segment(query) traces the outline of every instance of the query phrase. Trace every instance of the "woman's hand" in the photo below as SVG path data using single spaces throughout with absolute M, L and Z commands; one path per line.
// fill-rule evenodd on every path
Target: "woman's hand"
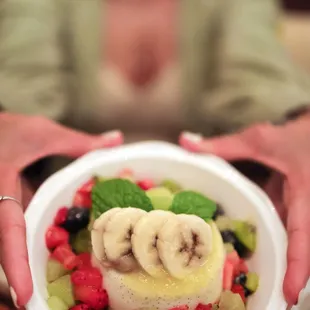
M 117 146 L 123 142 L 123 137 L 121 133 L 117 131 L 97 136 L 90 135 L 63 127 L 51 121 L 41 117 L 25 117 L 27 116 L 0 113 L 0 195 L 13 197 L 21 201 L 27 202 L 31 196 L 31 192 L 26 183 L 20 176 L 21 171 L 34 162 L 44 157 L 54 155 L 61 155 L 69 157 L 78 157 L 92 150 L 100 148 Z M 31 296 L 32 292 L 32 284 L 30 271 L 28 262 L 25 233 L 25 223 L 23 214 L 23 210 L 17 203 L 7 200 L 0 202 L 0 260 L 8 280 L 11 290 L 13 298 L 19 307 L 25 305 Z
M 305 287 L 310 274 L 310 115 L 305 115 L 297 120 L 289 122 L 282 126 L 275 126 L 268 124 L 264 124 L 251 127 L 239 133 L 211 139 L 204 139 L 198 136 L 186 133 L 180 135 L 180 144 L 189 151 L 207 153 L 211 153 L 229 161 L 242 160 L 252 160 L 270 167 L 276 171 L 271 177 L 267 185 L 266 190 L 275 204 L 288 232 L 289 243 L 287 255 L 288 265 L 284 282 L 284 293 L 288 303 L 292 305 L 297 303 L 300 291 Z

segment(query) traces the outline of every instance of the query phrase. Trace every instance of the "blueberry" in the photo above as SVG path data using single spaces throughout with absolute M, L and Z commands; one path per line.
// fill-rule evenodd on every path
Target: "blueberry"
M 225 231 L 221 231 L 222 238 L 225 244 L 226 243 L 231 243 L 238 254 L 240 258 L 247 258 L 249 255 L 249 251 L 238 239 L 233 231 L 229 230 L 223 230 Z
M 245 273 L 241 273 L 235 277 L 234 282 L 235 284 L 239 284 L 243 286 L 244 288 L 247 278 L 247 277 Z
M 217 220 L 215 219 L 219 216 L 223 216 L 225 213 L 221 205 L 217 204 L 217 207 L 215 212 L 212 218 L 213 220 Z
M 245 296 L 246 298 L 251 295 L 253 294 L 250 290 L 245 287 L 244 286 L 244 290 Z
M 239 257 L 244 258 L 248 258 L 251 254 L 251 253 L 236 237 L 236 242 L 233 244 L 235 249 L 237 252 L 239 256 Z
M 234 245 L 234 244 L 236 241 L 237 240 L 235 235 L 233 231 L 229 230 L 223 230 L 225 231 L 221 231 L 222 238 L 225 244 L 226 243 L 230 243 Z
M 63 223 L 62 227 L 71 233 L 76 233 L 82 229 L 86 228 L 88 225 L 90 217 L 90 209 L 81 207 L 73 207 L 68 210 L 66 221 Z

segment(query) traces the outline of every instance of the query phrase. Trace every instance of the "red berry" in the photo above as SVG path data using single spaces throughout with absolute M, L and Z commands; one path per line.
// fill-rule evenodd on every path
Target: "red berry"
M 46 232 L 45 237 L 46 245 L 48 249 L 53 249 L 58 246 L 62 244 L 68 244 L 69 240 L 69 233 L 64 229 L 60 227 L 56 226 L 50 226 Z
M 53 251 L 52 256 L 54 258 L 60 262 L 66 269 L 71 270 L 76 267 L 79 263 L 80 262 L 78 258 L 72 251 L 69 245 L 70 244 L 63 244 L 61 245 L 60 245 Z
M 85 194 L 90 194 L 92 190 L 92 189 L 95 184 L 96 183 L 95 178 L 93 178 L 89 180 L 80 187 L 77 191 L 77 192 Z
M 74 289 L 75 299 L 84 303 L 88 305 L 95 310 L 100 310 L 104 308 L 108 305 L 108 297 L 107 293 L 104 289 L 87 286 L 75 286 Z
M 59 209 L 54 219 L 54 224 L 58 226 L 62 225 L 66 220 L 67 215 L 68 211 L 68 208 L 67 207 L 63 207 Z
M 91 261 L 91 257 L 90 253 L 84 252 L 86 253 L 82 253 L 77 256 L 79 261 L 78 268 L 78 269 L 89 268 L 87 267 L 92 267 Z
M 99 270 L 95 268 L 91 267 L 83 269 L 74 271 L 71 275 L 71 280 L 72 284 L 76 285 L 80 285 L 89 286 L 100 288 L 102 287 L 102 276 Z
M 74 305 L 71 309 L 70 307 L 70 310 L 91 310 L 91 309 L 88 305 L 84 304 L 80 304 L 75 306 Z
M 181 305 L 183 306 L 179 306 L 168 309 L 170 310 L 187 310 L 190 308 L 186 305 Z
M 241 297 L 244 303 L 246 302 L 245 292 L 243 287 L 242 286 L 238 284 L 234 284 L 231 289 L 231 291 L 235 294 L 239 294 Z
M 73 206 L 78 207 L 91 208 L 92 202 L 91 198 L 91 194 L 89 193 L 87 193 L 77 192 L 74 197 L 73 202 Z
M 194 309 L 197 310 L 212 310 L 212 304 L 205 305 L 200 303 L 201 304 L 197 304 L 199 305 Z
M 144 179 L 139 181 L 138 180 L 137 184 L 140 188 L 146 191 L 154 187 L 155 186 L 154 182 L 150 179 Z

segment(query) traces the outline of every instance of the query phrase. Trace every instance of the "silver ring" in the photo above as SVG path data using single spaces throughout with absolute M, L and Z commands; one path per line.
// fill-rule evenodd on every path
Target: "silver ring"
M 2 200 L 3 201 L 8 200 L 13 201 L 20 205 L 22 208 L 22 203 L 18 200 L 13 197 L 7 196 L 0 196 L 0 204 Z

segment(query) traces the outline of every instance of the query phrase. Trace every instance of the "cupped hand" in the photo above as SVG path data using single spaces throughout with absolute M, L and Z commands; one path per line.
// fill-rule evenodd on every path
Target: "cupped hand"
M 11 196 L 21 201 L 28 202 L 31 196 L 31 192 L 26 183 L 20 176 L 20 172 L 35 161 L 48 156 L 59 155 L 70 157 L 78 157 L 92 150 L 100 148 L 117 146 L 123 142 L 123 137 L 120 132 L 115 131 L 97 136 L 90 135 L 67 128 L 57 124 L 49 120 L 38 116 L 30 117 L 12 114 L 0 113 L 0 195 Z M 25 234 L 25 222 L 23 214 L 23 209 L 16 203 L 8 200 L 0 202 L 0 260 L 9 283 L 12 295 L 19 307 L 25 305 L 31 296 L 32 292 L 32 286 L 31 275 L 28 263 L 28 259 Z
M 251 160 L 270 167 L 276 171 L 271 177 L 266 187 L 267 192 L 274 203 L 286 227 L 289 240 L 287 255 L 288 264 L 283 287 L 285 296 L 289 305 L 297 304 L 300 291 L 305 287 L 310 275 L 310 115 L 305 115 L 297 120 L 289 122 L 281 126 L 274 126 L 270 124 L 263 124 L 254 126 L 235 134 L 208 139 L 188 133 L 181 133 L 180 140 L 181 146 L 190 151 L 194 152 L 211 153 L 229 161 L 244 160 Z

